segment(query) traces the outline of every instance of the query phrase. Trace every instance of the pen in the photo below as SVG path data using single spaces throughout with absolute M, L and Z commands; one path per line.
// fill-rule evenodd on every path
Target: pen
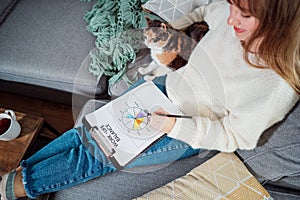
M 183 118 L 189 118 L 190 119 L 194 117 L 192 116 L 180 115 L 168 114 L 164 114 L 156 113 L 157 115 L 162 116 L 168 117 Z

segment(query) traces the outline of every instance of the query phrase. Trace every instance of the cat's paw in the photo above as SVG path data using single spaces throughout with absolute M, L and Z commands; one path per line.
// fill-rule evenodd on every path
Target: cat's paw
M 142 78 L 146 81 L 151 81 L 157 76 L 147 75 L 146 75 Z
M 153 70 L 157 69 L 159 67 L 155 62 L 151 62 L 148 66 L 144 67 L 140 67 L 138 68 L 138 72 L 142 75 L 148 74 L 153 72 Z
M 146 67 L 140 67 L 139 66 L 138 71 L 141 75 L 144 75 L 148 73 L 148 71 Z

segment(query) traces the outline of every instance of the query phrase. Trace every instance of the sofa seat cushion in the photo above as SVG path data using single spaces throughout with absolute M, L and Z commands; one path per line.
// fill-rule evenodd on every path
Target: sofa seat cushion
M 87 71 L 89 53 L 94 47 L 95 38 L 86 29 L 87 25 L 83 18 L 86 11 L 90 10 L 93 4 L 92 2 L 87 2 L 68 0 L 61 1 L 59 0 L 27 0 L 25 1 L 20 1 L 2 24 L 0 30 L 0 79 L 4 80 L 30 84 L 68 92 L 82 93 L 85 94 L 94 93 L 97 86 L 98 80 Z

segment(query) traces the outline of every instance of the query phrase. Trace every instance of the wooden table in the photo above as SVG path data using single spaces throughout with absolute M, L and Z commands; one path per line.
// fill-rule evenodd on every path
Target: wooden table
M 44 122 L 44 118 L 19 112 L 14 111 L 17 117 L 17 121 L 21 124 L 21 134 L 15 139 L 11 141 L 0 141 L 0 176 L 16 168 L 19 164 L 26 152 L 32 144 L 36 138 Z M 3 113 L 5 109 L 0 107 L 0 113 Z

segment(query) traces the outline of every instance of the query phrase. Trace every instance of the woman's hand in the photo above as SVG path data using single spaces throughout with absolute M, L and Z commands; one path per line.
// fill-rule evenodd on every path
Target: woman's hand
M 176 122 L 176 118 L 172 117 L 161 116 L 160 114 L 170 114 L 163 110 L 164 109 L 159 108 L 159 109 L 152 113 L 151 116 L 151 125 L 156 128 L 159 128 L 161 132 L 168 133 L 166 134 L 170 133 L 174 126 Z

